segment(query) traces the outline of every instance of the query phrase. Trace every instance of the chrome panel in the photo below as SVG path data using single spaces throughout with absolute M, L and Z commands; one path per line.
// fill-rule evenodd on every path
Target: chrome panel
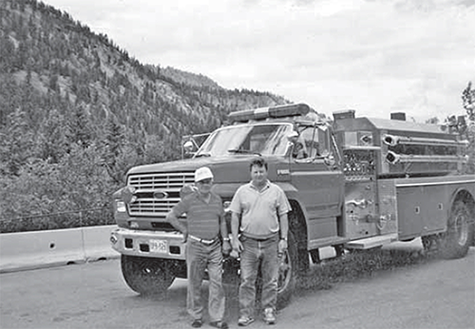
M 128 211 L 130 216 L 143 216 L 164 217 L 174 205 L 178 203 L 180 199 L 178 193 L 185 184 L 192 184 L 194 181 L 194 171 L 189 172 L 180 172 L 158 173 L 131 175 L 128 179 L 128 185 L 132 186 L 136 188 L 136 195 L 138 196 L 136 201 L 128 205 Z M 153 191 L 160 191 L 169 197 L 159 198 L 160 199 L 153 198 Z

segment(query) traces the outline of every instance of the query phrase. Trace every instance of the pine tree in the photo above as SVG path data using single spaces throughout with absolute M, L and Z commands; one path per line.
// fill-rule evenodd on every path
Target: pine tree
M 25 118 L 25 113 L 19 109 L 17 109 L 8 116 L 6 128 L 4 130 L 5 132 L 0 140 L 0 157 L 2 164 L 0 168 L 1 174 L 12 175 L 18 175 L 21 167 L 25 165 L 33 154 L 32 151 L 34 144 L 33 139 L 33 135 L 29 127 Z
M 116 163 L 116 157 L 120 154 L 123 143 L 124 136 L 123 133 L 123 129 L 118 123 L 114 116 L 111 116 L 108 120 L 106 126 L 106 134 L 104 144 L 105 144 L 104 161 L 108 168 L 114 168 Z
M 68 131 L 68 125 L 66 125 L 64 117 L 57 111 L 53 109 L 42 122 L 38 140 L 38 153 L 42 159 L 50 161 L 52 163 L 58 163 L 63 156 L 69 151 L 69 144 L 67 139 Z
M 68 130 L 69 135 L 68 137 L 70 142 L 78 144 L 84 148 L 88 147 L 91 143 L 93 137 L 91 124 L 89 120 L 86 112 L 83 106 L 77 106 L 74 111 L 68 125 L 69 131 Z

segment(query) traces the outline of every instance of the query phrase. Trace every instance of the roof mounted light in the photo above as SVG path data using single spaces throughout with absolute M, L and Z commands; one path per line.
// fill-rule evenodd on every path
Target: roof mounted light
M 310 107 L 308 105 L 301 103 L 297 104 L 283 105 L 278 106 L 262 108 L 253 109 L 249 110 L 238 111 L 230 113 L 228 117 L 231 122 L 246 122 L 250 120 L 261 120 L 269 118 L 276 118 L 296 116 L 302 116 L 306 114 L 310 111 Z

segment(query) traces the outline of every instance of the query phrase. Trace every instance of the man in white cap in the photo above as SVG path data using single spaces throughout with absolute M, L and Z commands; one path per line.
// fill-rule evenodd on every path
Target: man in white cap
M 187 311 L 193 319 L 192 327 L 197 328 L 201 327 L 203 323 L 203 309 L 201 293 L 201 288 L 206 269 L 208 270 L 209 280 L 209 292 L 208 309 L 210 320 L 210 325 L 219 328 L 229 328 L 224 320 L 225 306 L 225 297 L 222 282 L 222 273 L 223 253 L 228 254 L 231 250 L 221 197 L 211 191 L 213 180 L 213 175 L 209 167 L 201 167 L 195 171 L 195 182 L 197 189 L 182 197 L 181 201 L 168 213 L 167 220 L 178 230 L 183 233 L 187 245 L 186 254 L 188 282 L 187 297 Z M 179 216 L 187 214 L 185 225 L 178 220 Z

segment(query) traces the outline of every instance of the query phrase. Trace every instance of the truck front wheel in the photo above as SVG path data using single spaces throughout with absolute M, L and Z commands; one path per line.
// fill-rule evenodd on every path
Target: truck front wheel
M 464 257 L 467 253 L 470 245 L 473 239 L 473 225 L 472 223 L 473 219 L 469 209 L 465 202 L 461 200 L 457 200 L 453 205 L 447 225 L 447 230 L 443 235 L 441 242 L 443 257 L 451 259 Z
M 175 277 L 169 262 L 167 260 L 144 257 L 121 255 L 121 267 L 123 276 L 128 286 L 137 293 L 146 295 L 159 294 L 164 293 L 174 281 Z

